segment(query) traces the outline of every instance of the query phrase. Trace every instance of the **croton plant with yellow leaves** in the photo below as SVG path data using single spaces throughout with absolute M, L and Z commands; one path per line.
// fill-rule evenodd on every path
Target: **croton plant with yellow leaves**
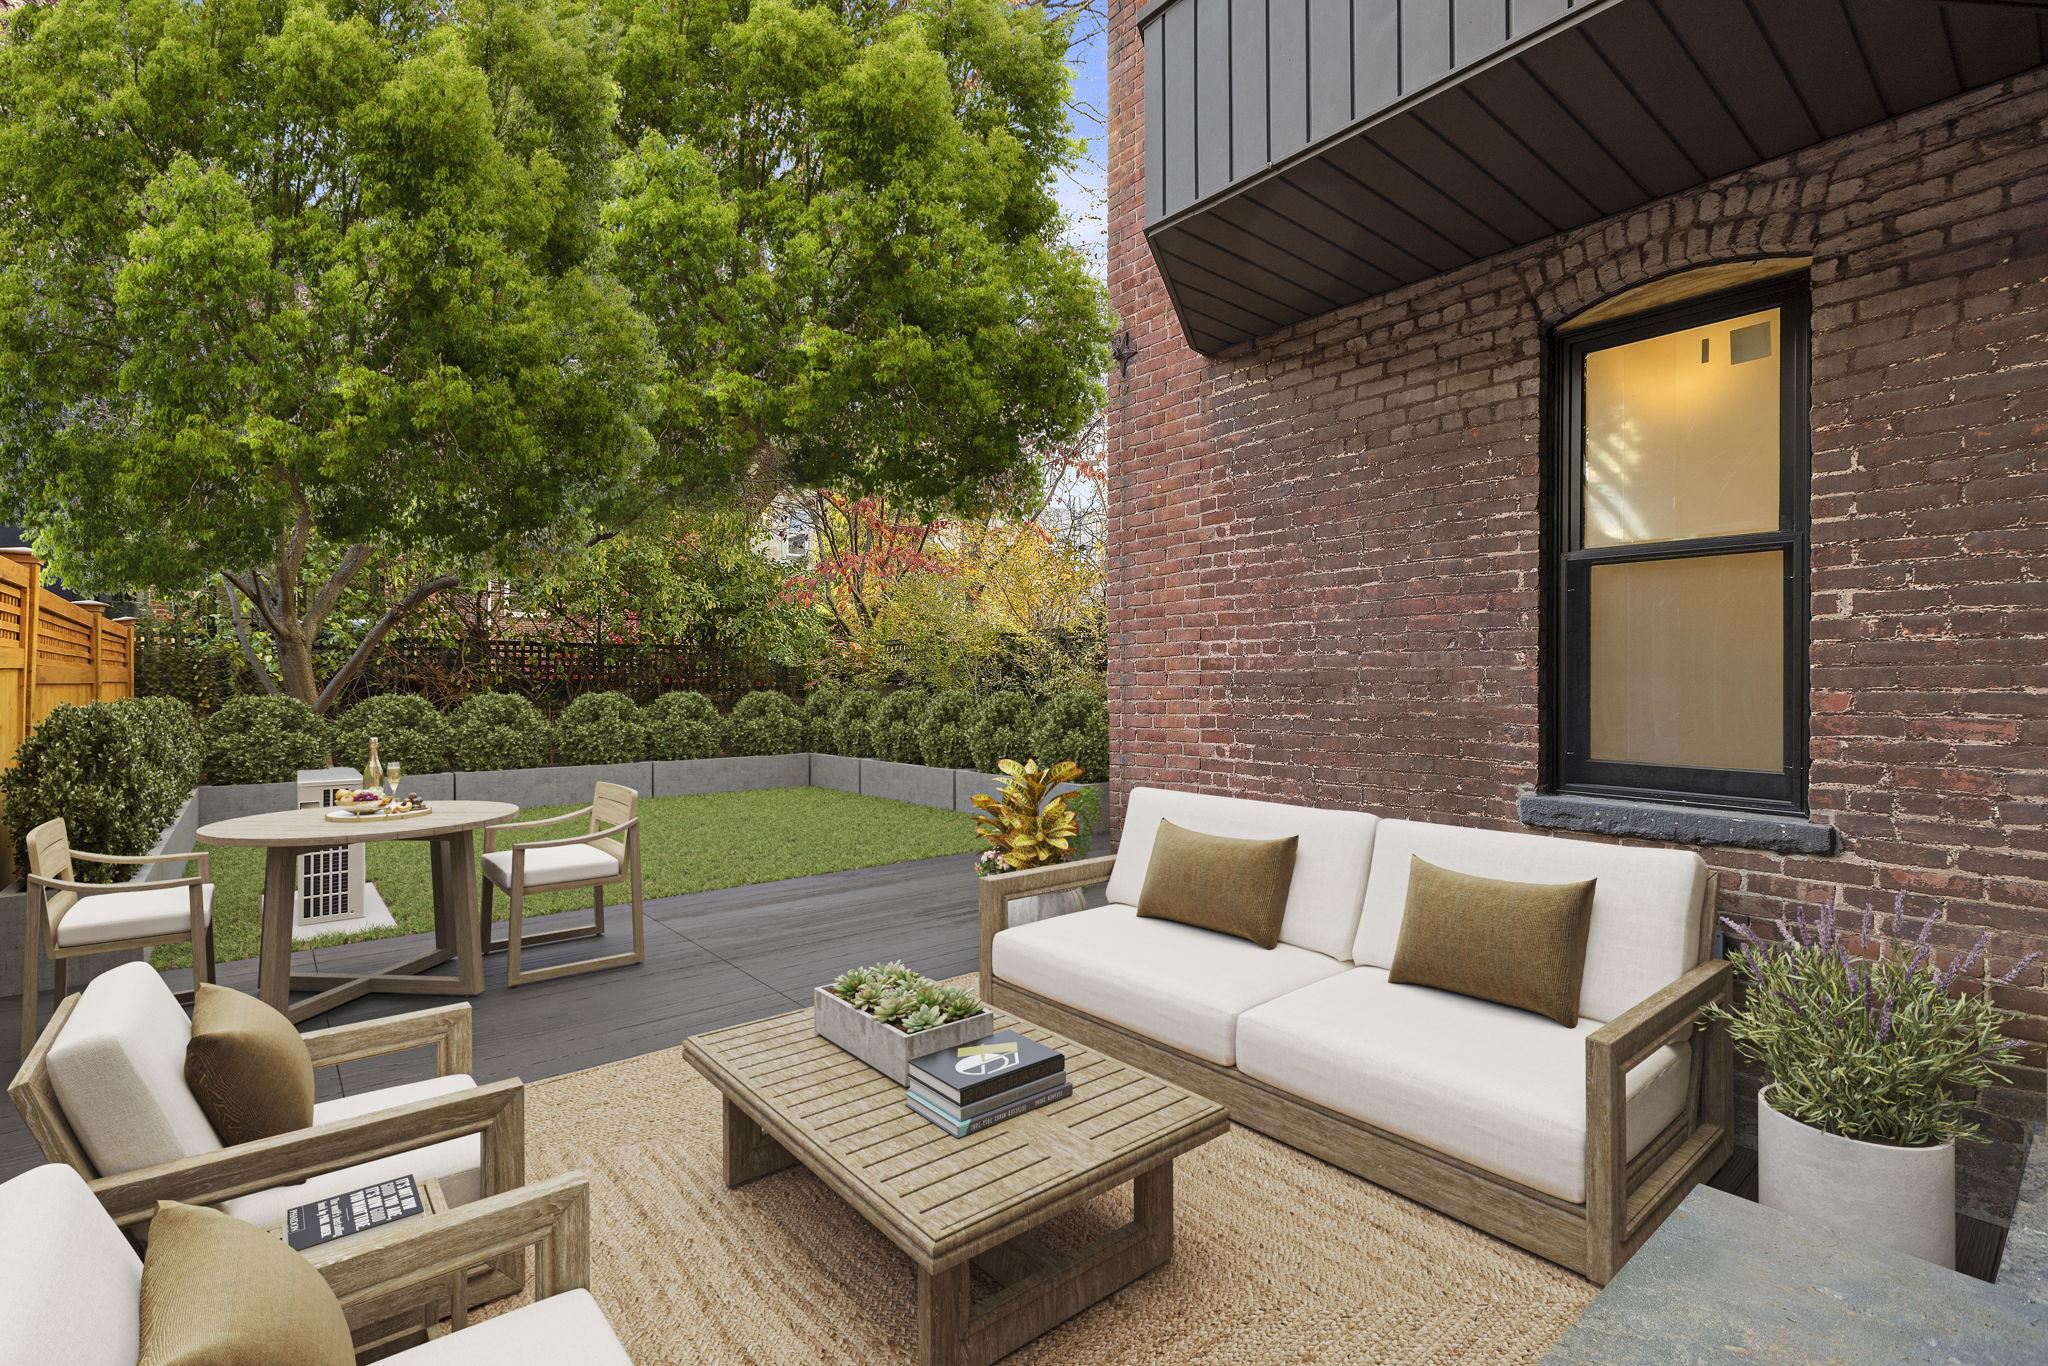
M 1064 794 L 1047 799 L 1046 794 L 1061 784 L 1076 781 L 1083 772 L 1077 763 L 1066 760 L 1041 769 L 1034 759 L 1022 763 L 1007 759 L 1000 761 L 997 768 L 1007 777 L 997 797 L 976 793 L 971 800 L 978 812 L 975 829 L 991 848 L 977 860 L 977 872 L 982 876 L 1031 868 L 1072 859 L 1081 842 L 1081 821 Z

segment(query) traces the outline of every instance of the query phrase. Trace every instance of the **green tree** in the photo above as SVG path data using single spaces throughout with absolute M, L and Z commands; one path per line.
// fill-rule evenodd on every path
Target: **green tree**
M 916 505 L 967 504 L 1030 494 L 1033 450 L 1071 440 L 1098 408 L 1108 332 L 1102 292 L 1079 252 L 1060 243 L 1062 220 L 1050 184 L 1081 152 L 1068 127 L 1067 21 L 1003 0 L 601 0 L 620 26 L 620 192 L 606 214 L 621 277 L 656 330 L 668 363 L 651 424 L 667 486 L 737 491 L 757 508 L 786 487 L 889 493 Z
M 0 482 L 9 511 L 38 528 L 59 572 L 72 581 L 190 588 L 222 570 L 274 642 L 285 691 L 324 711 L 395 622 L 459 580 L 444 568 L 626 494 L 651 447 L 643 420 L 653 364 L 648 327 L 604 268 L 600 211 L 610 187 L 617 108 L 603 23 L 582 9 L 532 0 L 65 0 L 8 15 L 0 56 Z M 379 561 L 410 552 L 431 565 L 359 623 L 335 616 L 349 585 Z M 353 650 L 324 677 L 313 652 L 324 629 L 346 625 Z

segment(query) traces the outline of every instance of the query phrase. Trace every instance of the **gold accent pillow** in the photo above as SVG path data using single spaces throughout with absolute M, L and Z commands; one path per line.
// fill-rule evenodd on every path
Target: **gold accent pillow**
M 254 996 L 214 984 L 202 984 L 195 998 L 192 1033 L 185 1060 L 186 1083 L 224 1144 L 233 1145 L 306 1128 L 313 1120 L 314 1080 L 311 1057 L 296 1028 L 282 1013 Z
M 1428 986 L 1537 1013 L 1568 1027 L 1576 1025 L 1595 880 L 1565 884 L 1528 884 L 1497 880 L 1451 871 L 1411 856 L 1407 900 L 1388 981 Z
M 344 1310 L 318 1271 L 276 1235 L 218 1211 L 166 1201 L 160 1203 L 151 1226 L 141 1279 L 139 1366 L 355 1366 L 355 1352 Z
M 1246 939 L 1270 950 L 1278 944 L 1298 845 L 1296 835 L 1274 840 L 1239 839 L 1195 832 L 1161 820 L 1136 910 L 1141 917 L 1166 919 Z

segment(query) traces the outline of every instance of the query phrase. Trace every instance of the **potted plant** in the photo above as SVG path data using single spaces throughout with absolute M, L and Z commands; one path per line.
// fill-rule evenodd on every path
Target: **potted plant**
M 1982 961 L 1990 936 L 1938 969 L 1930 940 L 1940 915 L 1930 916 L 1908 949 L 1870 957 L 1874 917 L 1866 908 L 1853 955 L 1831 904 L 1819 917 L 1776 921 L 1777 937 L 1767 938 L 1735 920 L 1723 921 L 1742 941 L 1733 958 L 1745 988 L 1739 1005 L 1714 1008 L 1742 1054 L 1768 1071 L 1770 1081 L 1758 1095 L 1759 1200 L 1764 1206 L 1829 1225 L 1853 1239 L 1884 1245 L 1947 1267 L 1954 1264 L 1955 1143 L 1980 1139 L 1968 1105 L 2018 1047 L 2004 1032 L 2014 1015 L 1990 1003 L 1983 990 L 1957 989 L 1971 968 Z M 1904 893 L 1894 907 L 1889 942 L 1904 942 Z M 1994 984 L 2010 984 L 2040 955 L 2031 953 Z
M 1066 760 L 1041 770 L 1035 761 L 1002 760 L 997 765 L 1006 778 L 996 798 L 978 792 L 971 799 L 978 812 L 975 831 L 991 846 L 977 859 L 976 870 L 980 877 L 1071 861 L 1085 847 L 1081 819 L 1065 795 L 1045 796 L 1060 784 L 1074 781 L 1082 773 L 1078 764 Z M 1080 889 L 1070 889 L 1010 900 L 1007 915 L 1012 926 L 1082 909 L 1086 901 Z
M 814 992 L 814 1028 L 819 1034 L 899 1083 L 907 1085 L 910 1062 L 929 1053 L 978 1040 L 993 1032 L 993 1014 L 972 993 L 932 981 L 898 961 L 852 969 Z

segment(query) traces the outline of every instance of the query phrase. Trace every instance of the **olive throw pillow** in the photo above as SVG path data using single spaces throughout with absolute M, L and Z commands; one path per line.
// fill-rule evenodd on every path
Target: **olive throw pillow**
M 1411 856 L 1407 900 L 1388 981 L 1427 986 L 1540 1014 L 1568 1027 L 1576 1025 L 1595 881 L 1561 884 L 1524 884 L 1458 873 Z
M 187 1085 L 223 1143 L 230 1146 L 305 1128 L 313 1121 L 314 1079 L 310 1054 L 293 1024 L 280 1012 L 254 996 L 213 984 L 199 986 L 193 1012 L 193 1027 L 184 1065 Z
M 319 1272 L 275 1234 L 218 1211 L 167 1201 L 160 1202 L 152 1223 L 141 1276 L 139 1322 L 139 1366 L 354 1366 L 355 1354 L 345 1312 Z
M 1298 837 L 1270 840 L 1241 839 L 1200 833 L 1161 820 L 1136 909 L 1141 917 L 1167 919 L 1245 939 L 1269 950 L 1278 944 L 1296 856 Z

